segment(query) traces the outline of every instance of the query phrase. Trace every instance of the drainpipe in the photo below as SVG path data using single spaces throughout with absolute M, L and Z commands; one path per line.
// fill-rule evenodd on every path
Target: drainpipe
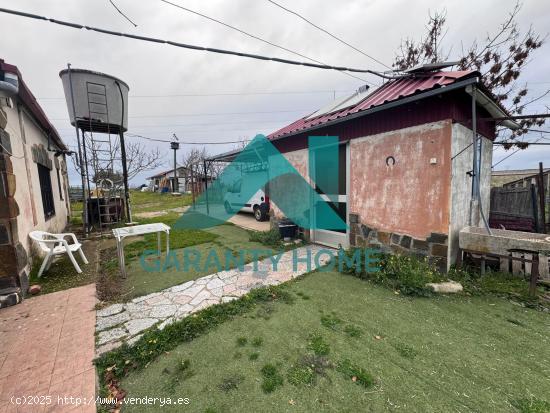
M 472 141 L 473 153 L 472 176 L 471 198 L 470 202 L 469 225 L 472 226 L 473 224 L 473 215 L 475 211 L 477 194 L 476 188 L 477 174 L 477 130 L 476 97 L 476 89 L 473 85 L 471 94 L 472 98 L 472 105 L 471 109 L 472 113 Z
M 492 235 L 491 231 L 483 210 L 481 199 L 480 186 L 481 164 L 481 153 L 479 153 L 480 158 L 478 162 L 478 146 L 477 125 L 477 106 L 476 93 L 477 89 L 474 84 L 472 87 L 472 122 L 473 156 L 473 167 L 472 172 L 473 176 L 472 183 L 472 189 L 470 207 L 469 224 L 472 225 L 472 215 L 474 212 L 474 208 L 477 207 L 485 228 L 490 235 Z

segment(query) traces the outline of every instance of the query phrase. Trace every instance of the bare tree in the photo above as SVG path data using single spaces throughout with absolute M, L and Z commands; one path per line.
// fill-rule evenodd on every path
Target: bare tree
M 120 143 L 118 139 L 113 141 L 111 149 L 113 162 L 104 160 L 109 159 L 111 155 L 108 155 L 104 152 L 94 152 L 100 149 L 105 151 L 105 146 L 95 145 L 89 137 L 85 136 L 84 140 L 86 147 L 88 166 L 88 172 L 92 177 L 91 182 L 97 183 L 101 179 L 110 179 L 118 185 L 122 183 L 122 169 L 121 162 L 116 159 L 121 159 L 120 150 Z M 162 165 L 162 156 L 158 148 L 153 149 L 147 148 L 139 142 L 126 142 L 126 159 L 128 175 L 128 179 L 130 180 L 142 172 L 155 169 Z M 71 157 L 75 170 L 81 174 L 81 169 L 76 157 Z
M 207 160 L 212 156 L 205 147 L 200 148 L 194 147 L 187 154 L 182 157 L 182 166 L 186 168 L 187 171 L 190 171 L 191 167 L 194 166 L 194 171 L 202 176 L 204 175 L 204 166 L 203 161 L 206 160 L 206 172 L 209 177 L 216 178 L 224 167 L 217 162 L 212 162 Z
M 493 34 L 489 33 L 482 42 L 475 41 L 466 49 L 462 48 L 458 60 L 458 66 L 460 70 L 475 70 L 480 72 L 483 85 L 493 94 L 495 99 L 505 107 L 511 115 L 520 115 L 532 104 L 550 93 L 550 89 L 536 96 L 530 95 L 527 83 L 522 83 L 519 79 L 525 67 L 531 60 L 531 55 L 535 50 L 540 48 L 545 40 L 530 27 L 525 32 L 520 29 L 517 22 L 517 17 L 521 9 L 521 3 L 517 2 L 507 18 Z M 447 60 L 451 54 L 451 50 L 445 50 L 442 43 L 445 37 L 446 11 L 430 14 L 425 36 L 418 41 L 408 38 L 403 40 L 397 53 L 393 65 L 396 70 L 403 71 L 420 64 L 441 62 Z M 532 126 L 542 126 L 545 122 L 544 118 L 519 120 L 520 129 L 512 133 L 509 139 L 513 139 L 529 131 Z M 527 147 L 528 143 L 512 141 L 505 148 L 515 145 L 521 148 Z
M 138 142 L 130 142 L 126 144 L 126 155 L 127 161 L 128 179 L 130 180 L 140 173 L 146 171 L 155 169 L 162 165 L 162 156 L 158 148 L 152 149 L 146 148 Z

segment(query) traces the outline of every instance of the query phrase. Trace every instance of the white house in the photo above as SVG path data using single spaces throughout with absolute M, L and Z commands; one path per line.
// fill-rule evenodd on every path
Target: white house
M 27 291 L 33 257 L 37 252 L 27 234 L 34 230 L 42 230 L 50 232 L 62 232 L 67 225 L 70 214 L 70 206 L 67 190 L 69 186 L 66 157 L 68 149 L 23 80 L 18 68 L 0 59 L 0 308 L 18 303 Z

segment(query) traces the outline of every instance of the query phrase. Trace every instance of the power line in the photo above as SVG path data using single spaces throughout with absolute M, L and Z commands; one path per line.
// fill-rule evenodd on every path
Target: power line
M 268 111 L 231 112 L 205 113 L 187 113 L 167 115 L 143 115 L 127 116 L 130 118 L 142 119 L 143 118 L 162 118 L 183 117 L 206 116 L 227 116 L 234 115 L 257 114 L 287 113 L 294 113 L 307 111 L 311 111 L 310 107 L 309 109 L 295 110 Z M 55 121 L 68 121 L 70 118 L 50 118 L 50 120 Z
M 252 121 L 248 120 L 241 120 L 230 122 L 223 122 L 201 123 L 182 123 L 168 124 L 146 125 L 136 125 L 132 127 L 139 128 L 162 127 L 211 127 L 222 125 L 238 125 L 247 126 L 253 124 L 268 124 L 294 121 L 297 119 L 293 118 L 291 119 L 267 120 Z
M 265 61 L 273 61 L 279 63 L 299 66 L 303 66 L 327 70 L 333 70 L 342 72 L 369 73 L 377 76 L 386 78 L 387 76 L 381 73 L 368 69 L 363 69 L 351 68 L 343 66 L 336 66 L 298 61 L 262 55 L 234 51 L 232 50 L 206 47 L 188 44 L 173 41 L 118 32 L 86 25 L 49 18 L 30 13 L 22 12 L 10 9 L 0 8 L 0 12 L 36 20 L 43 20 L 52 23 L 79 30 L 84 29 L 108 35 L 161 44 L 166 44 L 171 46 L 193 50 L 203 51 L 220 54 L 230 55 Z
M 114 0 L 109 0 L 109 1 L 111 4 L 117 11 L 120 14 L 129 22 L 135 27 L 137 27 L 137 23 L 136 25 L 125 13 L 121 11 L 113 1 Z
M 345 93 L 354 92 L 354 90 L 318 90 L 316 91 L 276 91 L 270 92 L 266 91 L 252 92 L 228 92 L 206 93 L 179 94 L 161 95 L 129 95 L 129 98 L 164 98 L 187 97 L 207 97 L 230 96 L 266 95 L 274 95 L 297 94 L 315 94 L 328 93 L 332 94 L 337 93 Z M 41 100 L 58 100 L 65 101 L 65 97 L 37 97 Z
M 524 149 L 520 148 L 518 148 L 513 152 L 496 163 L 492 165 L 492 169 L 496 166 L 503 162 L 505 160 L 509 158 L 518 152 Z M 539 142 L 542 138 L 541 136 L 540 138 L 536 140 L 533 142 L 527 143 L 529 144 L 533 144 Z
M 238 32 L 249 37 L 285 51 L 298 56 L 305 59 L 315 62 L 319 64 L 325 64 L 324 62 L 311 58 L 303 54 L 283 46 L 277 44 L 253 34 L 234 26 L 212 17 L 208 16 L 204 14 L 167 0 L 159 0 L 164 3 L 199 16 L 233 30 Z M 346 75 L 370 84 L 376 86 L 375 84 L 359 77 L 348 73 L 342 72 Z
M 211 142 L 198 142 L 180 141 L 181 144 L 198 145 L 214 145 L 229 144 L 233 144 L 245 142 L 250 139 L 241 139 L 243 140 L 233 141 Z M 158 138 L 153 138 L 142 135 L 136 134 L 127 133 L 126 135 L 130 137 L 134 137 L 148 140 L 153 141 L 167 143 L 171 143 L 173 140 L 166 140 Z
M 272 0 L 266 0 L 283 10 L 296 16 L 310 25 L 327 34 L 341 43 L 349 47 L 365 56 L 374 61 L 382 65 L 391 71 L 393 69 L 389 66 L 358 48 L 349 43 L 325 29 L 321 27 L 314 23 L 310 20 L 295 11 L 288 8 Z

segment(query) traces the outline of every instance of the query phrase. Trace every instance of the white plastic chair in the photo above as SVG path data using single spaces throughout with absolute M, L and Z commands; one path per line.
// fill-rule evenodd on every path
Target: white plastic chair
M 43 271 L 48 270 L 53 260 L 56 255 L 61 255 L 66 253 L 69 257 L 77 272 L 81 273 L 82 271 L 75 258 L 72 253 L 78 251 L 85 265 L 89 263 L 81 248 L 82 246 L 78 241 L 74 233 L 69 233 L 54 234 L 41 231 L 32 231 L 29 235 L 30 238 L 37 242 L 46 255 L 38 273 L 38 277 L 41 277 Z M 72 245 L 68 243 L 65 237 L 71 237 L 73 242 Z

